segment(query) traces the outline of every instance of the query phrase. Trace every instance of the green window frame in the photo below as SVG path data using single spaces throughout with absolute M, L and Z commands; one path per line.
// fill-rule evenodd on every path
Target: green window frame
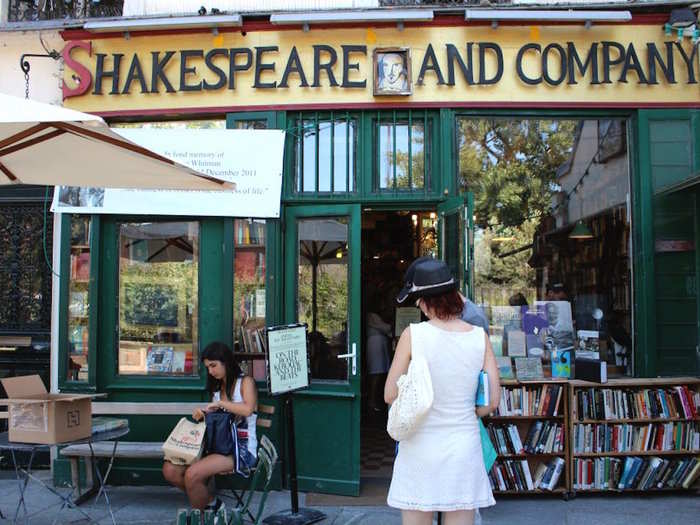
M 358 147 L 360 123 L 360 114 L 348 111 L 340 111 L 320 112 L 296 112 L 289 114 L 287 131 L 292 141 L 292 160 L 288 165 L 291 173 L 290 186 L 292 194 L 296 196 L 356 194 L 358 186 Z M 313 179 L 307 181 L 306 169 L 307 146 L 310 140 L 312 145 L 309 157 L 313 157 Z M 324 146 L 321 136 L 328 130 L 329 154 L 322 155 L 321 150 Z M 338 151 L 338 141 L 344 141 L 345 145 L 344 151 Z M 327 187 L 321 171 L 328 173 Z M 337 163 L 341 163 L 341 170 L 336 169 Z
M 403 111 L 394 110 L 388 111 L 378 111 L 368 115 L 371 121 L 372 156 L 373 160 L 372 177 L 372 192 L 384 194 L 415 195 L 425 196 L 435 189 L 440 177 L 439 161 L 440 157 L 439 150 L 441 139 L 439 118 L 438 113 L 427 109 L 413 110 Z M 392 184 L 388 187 L 382 187 L 381 175 L 382 153 L 381 143 L 382 139 L 381 129 L 386 127 L 390 130 L 391 158 L 388 163 L 392 166 Z M 406 126 L 407 163 L 404 170 L 407 188 L 399 184 L 398 166 L 399 155 L 405 154 L 398 151 L 397 142 L 401 138 L 397 136 L 397 128 Z M 423 174 L 414 173 L 414 158 L 413 149 L 415 128 L 422 125 L 423 131 Z M 415 182 L 421 174 L 423 182 L 422 187 L 413 187 Z

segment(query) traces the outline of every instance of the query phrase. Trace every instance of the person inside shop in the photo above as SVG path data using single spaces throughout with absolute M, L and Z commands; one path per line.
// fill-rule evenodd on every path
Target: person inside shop
M 429 321 L 409 325 L 401 334 L 385 386 L 385 401 L 391 405 L 398 397 L 397 380 L 407 371 L 413 355 L 420 355 L 427 360 L 433 391 L 433 404 L 410 436 L 400 442 L 387 501 L 390 506 L 402 510 L 403 525 L 430 525 L 435 511 L 442 511 L 445 525 L 471 525 L 474 521 L 475 509 L 495 504 L 483 457 L 478 417 L 485 416 L 497 408 L 500 396 L 498 369 L 489 338 L 484 329 L 465 322 L 461 319 L 464 304 L 456 288 L 456 282 L 447 265 L 441 260 L 427 260 L 416 265 L 412 275 L 396 299 L 399 304 L 415 303 Z M 475 401 L 479 375 L 483 368 L 490 376 L 490 406 L 476 408 Z
M 211 397 L 211 402 L 204 407 L 195 409 L 192 414 L 194 421 L 203 421 L 208 413 L 223 411 L 234 415 L 237 426 L 237 448 L 239 452 L 236 459 L 232 455 L 206 454 L 203 458 L 189 466 L 175 465 L 167 461 L 163 465 L 163 475 L 169 483 L 186 492 L 192 508 L 218 510 L 223 503 L 209 491 L 209 479 L 217 474 L 234 472 L 238 468 L 252 469 L 255 465 L 257 460 L 256 413 L 258 396 L 256 384 L 252 377 L 244 375 L 231 350 L 225 343 L 213 342 L 206 347 L 201 356 L 201 360 L 207 370 L 207 382 L 206 387 Z
M 377 312 L 368 312 L 367 317 L 367 363 L 368 385 L 368 407 L 371 413 L 379 413 L 383 411 L 385 406 L 383 400 L 383 388 L 390 362 L 389 350 L 392 331 L 391 325 L 385 322 Z M 377 304 L 375 300 L 371 304 Z

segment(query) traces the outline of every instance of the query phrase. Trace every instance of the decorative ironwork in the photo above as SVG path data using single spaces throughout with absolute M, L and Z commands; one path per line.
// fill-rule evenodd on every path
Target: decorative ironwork
M 10 0 L 9 5 L 8 22 L 25 22 L 50 20 L 116 17 L 122 16 L 124 0 Z
M 413 6 L 425 6 L 448 7 L 458 6 L 463 7 L 489 7 L 515 4 L 513 0 L 380 0 L 380 6 L 384 7 Z
M 45 260 L 43 243 L 44 211 L 43 204 L 0 205 L 0 333 L 23 333 L 50 332 L 51 316 L 51 271 Z M 46 220 L 46 255 L 51 261 L 52 235 L 52 220 Z

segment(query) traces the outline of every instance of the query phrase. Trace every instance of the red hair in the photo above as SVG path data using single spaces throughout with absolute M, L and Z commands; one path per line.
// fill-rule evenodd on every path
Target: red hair
M 452 290 L 443 294 L 435 296 L 428 296 L 420 297 L 420 300 L 425 304 L 428 309 L 432 311 L 437 318 L 441 320 L 447 320 L 461 315 L 464 305 L 464 304 L 457 290 Z

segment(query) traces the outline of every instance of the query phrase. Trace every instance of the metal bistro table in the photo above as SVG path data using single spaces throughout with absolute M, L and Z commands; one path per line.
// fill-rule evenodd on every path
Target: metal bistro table
M 19 489 L 19 499 L 12 523 L 17 523 L 22 509 L 25 520 L 29 518 L 25 500 L 25 492 L 30 479 L 40 483 L 44 488 L 60 498 L 62 502 L 61 508 L 55 515 L 53 523 L 56 523 L 61 512 L 67 507 L 78 511 L 91 522 L 95 521 L 78 505 L 87 499 L 87 494 L 73 500 L 73 494 L 77 487 L 73 486 L 70 492 L 63 494 L 37 477 L 32 472 L 32 463 L 37 452 L 49 450 L 52 445 L 12 442 L 8 441 L 8 433 L 4 432 L 0 434 L 0 450 L 10 450 Z M 120 428 L 94 434 L 87 438 L 56 444 L 62 446 L 80 444 L 86 444 L 90 447 L 92 463 L 98 483 L 90 493 L 91 496 L 97 490 L 96 504 L 101 494 L 104 496 L 112 522 L 116 525 L 109 498 L 105 487 L 115 458 L 118 443 L 120 438 L 129 433 L 128 425 Z M 93 443 L 102 442 L 112 440 L 114 444 L 107 468 L 103 477 L 98 466 L 93 449 Z M 26 468 L 21 467 L 15 452 L 30 452 L 29 459 Z

